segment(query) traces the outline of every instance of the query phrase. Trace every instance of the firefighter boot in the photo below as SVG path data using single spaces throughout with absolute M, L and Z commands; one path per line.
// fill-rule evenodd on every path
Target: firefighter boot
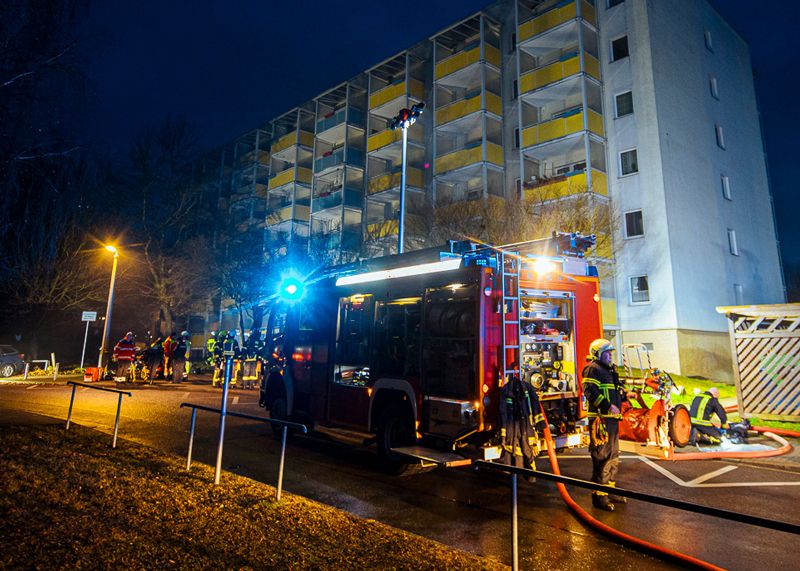
M 627 497 L 621 496 L 614 494 L 609 494 L 609 500 L 614 504 L 627 504 Z M 615 488 L 615 482 L 611 481 L 607 484 Z
M 615 508 L 614 504 L 610 500 L 608 495 L 604 493 L 600 492 L 593 492 L 592 497 L 592 503 L 594 507 L 601 509 L 605 511 L 613 512 Z

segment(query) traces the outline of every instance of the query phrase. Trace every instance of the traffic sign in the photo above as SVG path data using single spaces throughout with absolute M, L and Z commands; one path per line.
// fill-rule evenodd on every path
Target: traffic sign
M 82 321 L 87 321 L 85 322 L 93 321 L 91 322 L 96 321 L 97 317 L 97 312 L 95 311 L 83 311 L 82 314 Z

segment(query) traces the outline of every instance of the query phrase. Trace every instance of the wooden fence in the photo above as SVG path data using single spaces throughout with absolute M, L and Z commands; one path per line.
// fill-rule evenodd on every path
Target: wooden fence
M 756 416 L 762 419 L 800 421 L 800 303 L 789 304 L 717 307 L 717 312 L 727 315 L 732 349 L 734 375 L 738 398 L 739 410 L 743 418 Z

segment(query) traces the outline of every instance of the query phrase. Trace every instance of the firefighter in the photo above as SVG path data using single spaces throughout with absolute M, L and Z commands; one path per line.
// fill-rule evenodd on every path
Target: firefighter
M 207 361 L 209 365 L 214 365 L 214 360 L 215 350 L 217 342 L 216 337 L 216 332 L 212 330 L 206 344 L 207 352 Z
M 164 361 L 163 342 L 161 337 L 159 336 L 151 343 L 146 352 L 147 363 L 150 371 L 150 376 L 151 380 L 160 379 L 164 379 L 163 370 Z
M 707 391 L 694 397 L 690 408 L 690 412 L 692 427 L 692 435 L 690 442 L 695 443 L 699 442 L 711 444 L 720 444 L 722 441 L 722 431 L 725 427 L 727 422 L 727 415 L 723 407 L 719 401 L 719 391 L 716 387 L 712 387 Z M 711 418 L 715 413 L 720 422 L 720 428 L 718 428 L 712 423 Z
M 113 350 L 113 357 L 117 364 L 116 373 L 116 377 L 126 377 L 136 353 L 136 346 L 134 340 L 134 332 L 128 331 L 123 338 L 118 341 Z
M 503 462 L 511 466 L 520 467 L 536 470 L 534 460 L 539 451 L 537 427 L 543 428 L 543 417 L 537 395 L 532 385 L 515 376 L 501 388 L 500 422 L 501 428 L 500 433 L 503 449 Z
M 176 344 L 173 353 L 173 368 L 171 381 L 176 383 L 188 378 L 188 367 L 190 367 L 190 363 L 189 359 L 191 346 L 188 331 L 183 330 L 176 340 Z
M 590 348 L 592 361 L 583 369 L 583 392 L 587 402 L 590 434 L 590 452 L 593 468 L 591 482 L 614 486 L 619 466 L 619 452 L 618 425 L 621 418 L 621 406 L 629 397 L 619 379 L 615 366 L 612 362 L 613 343 L 603 338 L 592 341 Z M 608 511 L 614 511 L 615 504 L 623 504 L 627 502 L 626 498 L 595 491 L 592 495 L 592 502 L 595 507 Z
M 178 343 L 177 338 L 177 332 L 173 332 L 163 341 L 164 369 L 164 378 L 169 382 L 173 377 L 174 353 Z

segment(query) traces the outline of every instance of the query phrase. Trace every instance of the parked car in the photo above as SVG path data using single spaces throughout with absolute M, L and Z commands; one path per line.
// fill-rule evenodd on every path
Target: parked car
M 19 352 L 16 348 L 8 345 L 0 345 L 0 377 L 9 377 L 23 372 L 24 368 L 24 355 Z

